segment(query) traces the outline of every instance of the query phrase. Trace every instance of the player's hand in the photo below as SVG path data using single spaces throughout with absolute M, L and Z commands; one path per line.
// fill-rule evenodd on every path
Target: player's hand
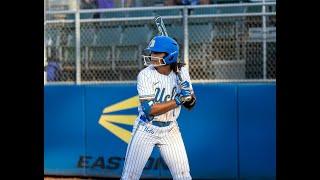
M 190 83 L 187 81 L 185 81 L 180 84 L 181 85 L 181 89 L 190 89 Z
M 183 97 L 186 97 L 191 95 L 191 90 L 189 89 L 181 89 L 180 95 Z
M 153 116 L 151 116 L 141 115 L 140 117 L 140 121 L 141 120 L 146 123 L 150 122 L 151 120 L 152 122 Z
M 191 96 L 191 91 L 188 89 L 181 89 L 181 92 L 175 96 L 174 100 L 175 100 L 177 105 L 180 105 L 187 101 Z

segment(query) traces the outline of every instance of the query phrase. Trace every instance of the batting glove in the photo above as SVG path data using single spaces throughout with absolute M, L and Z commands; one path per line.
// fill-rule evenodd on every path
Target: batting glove
M 141 115 L 140 117 L 140 121 L 141 120 L 146 123 L 152 121 L 153 117 L 154 116 L 148 116 L 144 114 L 145 115 Z
M 190 83 L 187 81 L 185 81 L 180 84 L 181 85 L 181 89 L 190 89 Z
M 174 101 L 175 99 L 176 103 L 178 106 L 184 103 L 185 101 L 186 103 L 187 98 L 191 96 L 191 91 L 187 89 L 181 89 L 181 92 L 175 96 Z

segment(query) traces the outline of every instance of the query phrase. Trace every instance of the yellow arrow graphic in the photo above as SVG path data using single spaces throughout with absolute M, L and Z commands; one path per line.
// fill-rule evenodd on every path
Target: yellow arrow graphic
M 103 113 L 106 113 L 119 111 L 121 110 L 133 108 L 138 106 L 139 102 L 139 100 L 138 96 L 133 96 L 135 97 L 130 98 L 115 104 L 111 106 L 107 107 L 103 110 Z
M 106 121 L 99 121 L 99 125 L 100 124 L 107 129 L 112 133 L 122 140 L 127 143 L 129 143 L 129 141 L 131 137 L 131 132 L 118 126 Z
M 131 137 L 131 132 L 125 129 L 118 126 L 118 125 L 112 123 L 117 123 L 127 125 L 133 125 L 135 120 L 137 117 L 137 115 L 126 115 L 120 114 L 122 115 L 113 115 L 105 114 L 100 116 L 99 123 L 101 125 L 113 134 L 119 138 L 123 141 L 127 143 L 129 143 L 129 141 Z M 139 100 L 138 96 L 134 96 L 134 97 L 129 98 L 113 105 L 104 108 L 103 113 L 107 113 L 114 112 L 122 110 L 129 109 L 136 107 L 139 105 Z
M 137 117 L 137 115 L 103 115 L 102 119 L 109 122 L 113 122 L 121 124 L 129 125 L 133 125 L 135 120 Z

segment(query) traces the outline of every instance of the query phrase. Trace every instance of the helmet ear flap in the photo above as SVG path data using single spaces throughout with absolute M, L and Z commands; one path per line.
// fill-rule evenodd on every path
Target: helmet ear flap
M 175 51 L 169 54 L 163 58 L 165 62 L 165 64 L 171 64 L 175 62 L 177 62 L 178 55 L 178 51 Z

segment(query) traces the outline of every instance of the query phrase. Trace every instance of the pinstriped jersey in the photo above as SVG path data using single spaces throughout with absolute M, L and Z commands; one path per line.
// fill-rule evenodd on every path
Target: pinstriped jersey
M 176 94 L 180 92 L 180 87 L 178 81 L 178 77 L 172 70 L 169 75 L 165 75 L 161 74 L 151 65 L 150 65 L 139 72 L 137 79 L 137 88 L 140 101 L 141 100 L 152 100 L 156 103 L 161 103 L 173 100 Z M 181 107 L 182 106 L 178 106 L 178 107 L 160 115 L 154 116 L 153 120 L 158 121 L 175 121 L 178 117 L 180 113 Z M 183 80 L 190 82 L 191 92 L 193 92 L 189 74 L 186 68 L 182 66 L 181 71 L 181 76 Z M 139 106 L 138 109 L 140 115 L 143 115 L 144 113 L 142 110 L 141 106 Z

